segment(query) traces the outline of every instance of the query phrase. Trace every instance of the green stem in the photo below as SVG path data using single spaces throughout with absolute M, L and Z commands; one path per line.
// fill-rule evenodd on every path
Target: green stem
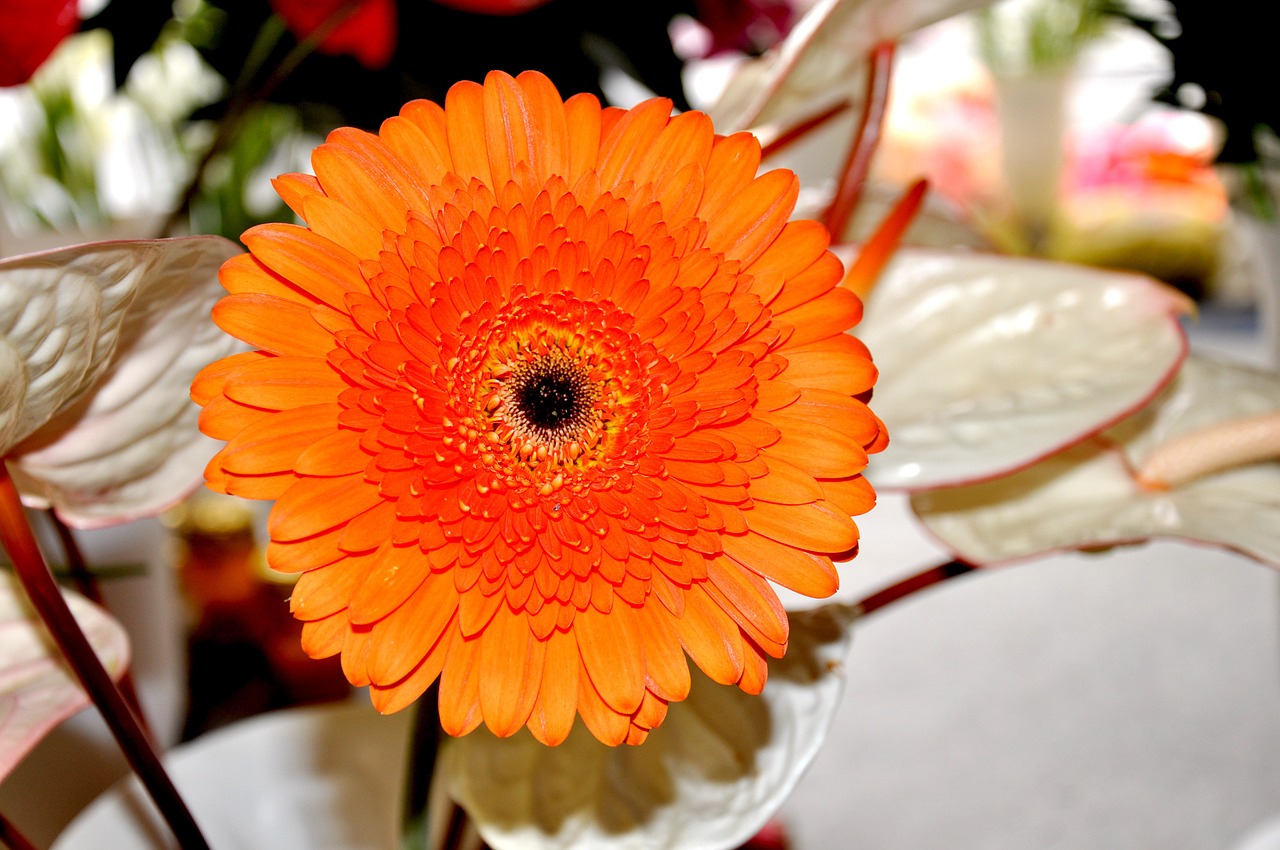
M 865 598 L 855 606 L 860 616 L 864 616 L 924 589 L 956 577 L 964 575 L 977 569 L 976 565 L 957 559 L 928 569 L 902 580 Z
M 36 846 L 19 831 L 4 815 L 0 812 L 0 844 L 12 850 L 37 850 Z
M 19 494 L 4 463 L 0 460 L 0 543 L 12 561 L 15 573 L 34 607 L 86 692 L 102 715 L 122 751 L 172 830 L 182 850 L 208 850 L 208 845 L 161 763 L 159 755 L 77 623 L 58 588 L 39 548 L 22 506 Z
M 846 228 L 861 197 L 875 152 L 881 137 L 889 102 L 889 94 L 895 45 L 889 42 L 878 45 L 871 54 L 863 114 L 852 146 L 842 169 L 836 195 L 826 213 L 824 222 L 834 241 L 844 241 Z

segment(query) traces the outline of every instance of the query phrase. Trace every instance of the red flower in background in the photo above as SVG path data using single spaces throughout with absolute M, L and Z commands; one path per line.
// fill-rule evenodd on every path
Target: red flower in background
M 350 54 L 369 69 L 382 68 L 389 64 L 394 53 L 397 36 L 397 18 L 395 0 L 271 0 L 272 8 L 285 22 L 290 31 L 300 39 L 304 39 L 336 15 L 345 15 L 334 29 L 318 44 L 317 51 L 326 54 Z M 348 11 L 344 7 L 354 4 L 354 9 Z
M 0 88 L 26 83 L 58 44 L 79 27 L 77 0 L 0 0 Z

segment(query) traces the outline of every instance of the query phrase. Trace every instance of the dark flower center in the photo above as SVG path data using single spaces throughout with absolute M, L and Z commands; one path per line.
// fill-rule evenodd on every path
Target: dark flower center
M 576 434 L 593 421 L 593 408 L 599 391 L 580 364 L 559 356 L 544 356 L 527 361 L 510 376 L 506 394 L 515 426 L 528 434 L 555 444 Z
M 516 400 L 530 424 L 545 429 L 552 429 L 575 415 L 585 400 L 579 382 L 564 374 L 550 373 L 539 376 L 528 382 L 516 392 Z

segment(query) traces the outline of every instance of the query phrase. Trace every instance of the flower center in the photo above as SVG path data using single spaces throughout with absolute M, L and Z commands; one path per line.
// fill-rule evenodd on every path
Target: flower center
M 591 411 L 599 391 L 580 365 L 555 355 L 522 362 L 509 378 L 503 392 L 504 401 L 509 405 L 511 423 L 515 431 L 525 436 L 556 444 L 590 424 Z

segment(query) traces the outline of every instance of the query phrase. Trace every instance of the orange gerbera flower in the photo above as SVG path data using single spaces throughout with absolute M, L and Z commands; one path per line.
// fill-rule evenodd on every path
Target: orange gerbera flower
M 595 736 L 609 744 L 641 742 L 691 686 L 686 654 L 714 680 L 757 693 L 766 680 L 766 656 L 781 657 L 788 640 L 787 617 L 768 580 L 818 598 L 838 588 L 832 557 L 852 553 L 859 537 L 851 516 L 870 509 L 875 495 L 861 475 L 869 451 L 884 446 L 882 426 L 862 401 L 876 375 L 865 348 L 846 332 L 862 314 L 819 223 L 788 220 L 797 194 L 797 178 L 784 170 L 756 176 L 761 148 L 749 134 L 718 138 L 703 113 L 672 114 L 661 98 L 621 111 L 579 94 L 565 102 L 542 74 L 491 74 L 483 85 L 459 83 L 444 103 L 411 102 L 376 134 L 338 129 L 312 155 L 316 176 L 285 175 L 275 187 L 309 226 L 265 225 L 244 234 L 250 251 L 222 267 L 228 295 L 213 312 L 221 328 L 259 348 L 209 365 L 193 386 L 206 434 L 229 441 L 207 468 L 209 486 L 230 494 L 274 500 L 267 557 L 276 570 L 301 573 L 291 600 L 309 655 L 340 655 L 347 675 L 386 713 L 407 706 L 438 678 L 442 726 L 456 736 L 484 723 L 500 737 L 526 726 L 547 745 L 562 742 L 579 713 Z

